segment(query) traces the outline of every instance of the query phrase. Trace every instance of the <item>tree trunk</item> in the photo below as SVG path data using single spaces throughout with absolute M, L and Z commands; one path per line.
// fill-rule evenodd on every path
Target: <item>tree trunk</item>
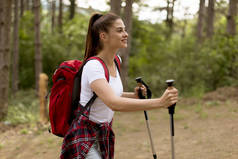
M 111 12 L 112 12 L 120 16 L 121 14 L 121 0 L 110 0 Z
M 10 54 L 10 43 L 11 23 L 12 4 L 12 0 L 0 0 L 0 82 L 0 121 L 4 119 L 6 117 L 8 108 L 8 100 L 9 82 L 9 74 Z
M 227 31 L 228 35 L 233 36 L 236 34 L 236 25 L 235 18 L 237 15 L 237 7 L 238 1 L 236 0 L 230 0 L 229 3 L 229 8 L 227 18 Z
M 22 17 L 24 13 L 24 0 L 20 0 L 20 16 Z
M 202 42 L 203 38 L 203 27 L 204 19 L 205 5 L 205 0 L 200 0 L 200 5 L 198 15 L 199 13 L 198 17 L 197 30 L 197 38 L 198 42 Z
M 14 7 L 15 5 L 14 12 L 14 23 L 13 40 L 13 49 L 12 66 L 12 92 L 14 96 L 17 91 L 18 91 L 19 75 L 19 10 L 18 12 L 19 4 L 19 0 L 14 0 Z
M 206 33 L 208 38 L 211 38 L 213 36 L 214 28 L 214 16 L 215 12 L 214 8 L 215 0 L 209 0 L 208 8 L 207 13 L 207 24 Z
M 51 10 L 52 8 L 51 13 L 52 13 L 51 18 L 51 32 L 53 33 L 54 32 L 55 24 L 55 13 L 56 5 L 56 1 L 54 0 L 51 2 Z
M 40 5 L 40 0 L 34 0 L 34 12 L 35 16 L 34 21 L 35 40 L 34 42 L 35 44 L 35 84 L 36 92 L 38 95 L 39 85 L 39 76 L 42 71 L 42 64 L 41 49 L 40 32 L 40 7 L 41 3 Z
M 70 2 L 70 13 L 69 18 L 71 21 L 74 17 L 75 13 L 75 9 L 76 5 L 75 0 L 69 0 Z
M 60 0 L 59 3 L 59 9 L 58 22 L 58 28 L 60 33 L 62 33 L 62 28 L 63 24 L 62 19 L 63 21 L 63 2 L 62 1 L 64 0 Z
M 121 50 L 122 63 L 121 70 L 122 80 L 125 90 L 129 89 L 128 88 L 127 82 L 128 80 L 128 71 L 129 61 L 129 57 L 131 45 L 131 36 L 132 20 L 132 8 L 133 0 L 126 0 L 126 4 L 124 12 L 124 20 L 126 28 L 127 31 L 129 36 L 128 37 L 128 47 L 124 49 Z
M 26 0 L 25 5 L 26 3 L 25 7 L 26 5 L 26 10 L 30 10 L 30 0 Z
M 31 8 L 33 14 L 34 12 L 34 5 L 35 1 L 34 3 L 35 0 L 31 0 L 32 7 Z
M 174 10 L 174 4 L 176 0 L 172 0 L 171 2 L 171 0 L 167 0 L 167 5 L 166 9 L 167 13 L 166 19 L 166 23 L 169 28 L 168 35 L 169 38 L 173 32 L 174 23 L 173 20 L 174 14 L 173 16 Z

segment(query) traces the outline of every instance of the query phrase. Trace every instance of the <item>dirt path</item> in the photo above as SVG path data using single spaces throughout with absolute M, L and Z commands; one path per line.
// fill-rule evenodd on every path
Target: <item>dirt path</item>
M 176 159 L 238 159 L 238 103 L 233 98 L 232 100 L 222 101 L 207 100 L 203 102 L 198 102 L 195 104 L 187 106 L 183 106 L 183 102 L 176 107 L 175 122 L 175 143 Z M 62 139 L 48 133 L 46 128 L 38 128 L 36 131 L 34 126 L 21 126 L 16 128 L 9 128 L 5 131 L 0 133 L 0 159 L 55 159 L 59 156 Z M 143 112 L 125 113 L 119 113 L 121 112 L 115 114 L 114 121 L 114 129 L 116 136 L 116 142 L 115 159 L 152 159 L 151 149 L 145 123 Z M 148 113 L 156 150 L 159 159 L 171 159 L 170 143 L 169 116 L 166 109 L 161 110 L 149 111 Z

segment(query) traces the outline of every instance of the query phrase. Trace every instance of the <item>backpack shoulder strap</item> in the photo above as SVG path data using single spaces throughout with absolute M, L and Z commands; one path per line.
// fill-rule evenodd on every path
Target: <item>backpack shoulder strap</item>
M 80 69 L 80 73 L 78 74 L 78 78 L 80 78 L 76 81 L 80 81 L 78 83 L 80 86 L 81 84 L 81 79 L 83 67 L 88 61 L 93 60 L 97 60 L 102 64 L 105 74 L 105 76 L 108 82 L 109 82 L 109 71 L 105 63 L 101 58 L 93 56 L 94 57 L 91 57 L 88 59 L 86 61 L 82 66 Z M 90 109 L 91 106 L 95 100 L 96 100 L 97 96 L 95 92 L 93 92 L 93 96 L 91 98 L 85 106 L 86 107 L 82 107 L 83 111 L 82 109 L 81 113 L 82 115 L 84 111 L 88 109 Z M 76 94 L 78 95 L 78 99 L 80 99 L 79 94 L 81 93 Z M 81 90 L 81 86 L 79 87 Z
M 102 65 L 104 69 L 105 75 L 106 78 L 109 83 L 109 77 L 110 79 L 109 75 L 109 71 L 104 61 L 99 57 L 93 56 L 94 57 L 90 57 L 87 61 L 92 60 L 98 60 Z
M 121 59 L 119 55 L 116 55 L 114 59 L 114 61 L 116 65 L 119 72 L 120 74 L 121 64 Z

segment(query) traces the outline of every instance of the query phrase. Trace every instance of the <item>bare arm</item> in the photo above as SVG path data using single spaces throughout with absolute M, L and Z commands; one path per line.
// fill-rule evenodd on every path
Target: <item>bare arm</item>
M 167 107 L 177 102 L 177 91 L 175 88 L 170 90 L 166 90 L 162 97 L 161 98 L 149 99 L 134 99 L 123 97 L 116 96 L 113 90 L 106 80 L 104 79 L 100 79 L 93 81 L 90 85 L 92 89 L 105 104 L 113 110 L 116 111 L 133 111 L 146 110 L 160 108 Z
M 131 98 L 137 98 L 136 94 L 133 92 L 123 92 L 122 96 L 120 97 Z
M 138 85 L 136 88 L 135 86 L 134 92 L 123 92 L 122 97 L 131 98 L 139 99 L 138 94 L 140 88 L 142 92 L 146 97 L 146 88 L 143 84 L 142 87 L 139 88 Z

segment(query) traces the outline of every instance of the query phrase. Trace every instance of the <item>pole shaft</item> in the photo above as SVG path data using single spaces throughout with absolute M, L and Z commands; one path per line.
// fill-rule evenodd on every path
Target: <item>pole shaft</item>
M 140 99 L 146 99 L 146 98 L 142 93 L 142 91 L 141 88 L 143 84 L 146 88 L 147 90 L 147 98 L 150 99 L 152 94 L 148 86 L 142 81 L 141 77 L 137 77 L 139 78 L 136 78 L 137 83 L 139 88 L 138 95 Z M 147 128 L 149 136 L 151 147 L 153 155 L 153 158 L 156 159 L 157 159 L 157 156 L 155 150 L 153 141 L 151 133 L 150 124 L 149 126 L 147 111 L 144 111 L 144 112 L 146 123 Z
M 170 123 L 171 135 L 171 150 L 172 152 L 171 151 L 172 155 L 172 159 L 175 159 L 175 155 L 174 140 L 174 125 L 173 114 L 170 114 L 170 119 L 171 125 Z
M 156 153 L 155 152 L 154 144 L 152 138 L 150 126 L 148 120 L 148 119 L 147 117 L 146 124 L 149 136 L 151 146 L 152 152 L 155 156 Z M 145 118 L 147 116 L 147 112 L 145 111 L 144 110 Z

